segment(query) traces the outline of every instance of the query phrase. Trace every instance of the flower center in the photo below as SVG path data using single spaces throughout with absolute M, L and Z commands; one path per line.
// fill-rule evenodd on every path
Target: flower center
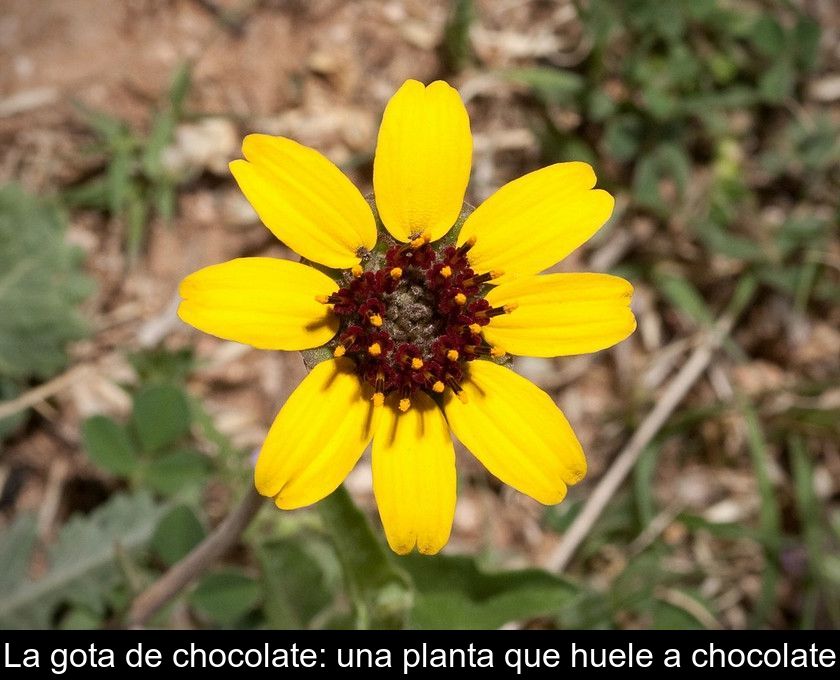
M 319 301 L 330 305 L 340 321 L 339 331 L 329 346 L 336 357 L 346 356 L 352 360 L 360 377 L 374 388 L 373 402 L 380 406 L 389 394 L 399 394 L 399 408 L 404 412 L 410 407 L 412 395 L 418 390 L 440 395 L 449 387 L 461 398 L 465 363 L 480 357 L 504 355 L 483 340 L 481 329 L 494 316 L 512 311 L 510 307 L 491 308 L 483 296 L 486 284 L 501 274 L 497 272 L 477 273 L 468 265 L 467 254 L 475 241 L 469 241 L 458 247 L 431 244 L 427 235 L 421 235 L 406 244 L 395 242 L 382 254 L 362 253 L 360 265 L 344 272 L 339 291 Z

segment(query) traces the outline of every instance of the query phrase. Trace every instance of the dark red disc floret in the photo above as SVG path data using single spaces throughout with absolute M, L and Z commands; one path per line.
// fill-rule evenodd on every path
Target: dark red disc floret
M 346 272 L 342 287 L 325 300 L 340 319 L 340 329 L 332 346 L 335 357 L 345 356 L 353 361 L 361 378 L 373 387 L 375 402 L 381 404 L 387 395 L 397 393 L 401 410 L 409 408 L 412 395 L 419 389 L 438 395 L 448 387 L 460 396 L 465 362 L 500 353 L 485 342 L 480 332 L 492 316 L 509 310 L 493 309 L 483 297 L 484 288 L 494 275 L 490 273 L 477 273 L 470 267 L 466 255 L 473 242 L 437 250 L 422 236 L 407 244 L 394 244 L 377 260 L 379 268 L 367 270 L 360 266 Z

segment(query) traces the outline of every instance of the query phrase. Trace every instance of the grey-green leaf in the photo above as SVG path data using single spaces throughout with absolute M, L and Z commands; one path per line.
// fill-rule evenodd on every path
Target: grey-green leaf
M 306 627 L 315 616 L 326 608 L 332 599 L 332 595 L 325 581 L 324 573 L 316 559 L 306 551 L 302 543 L 288 539 L 283 539 L 264 544 L 259 549 L 258 556 L 262 572 L 262 581 L 264 592 L 264 610 L 270 627 L 281 629 L 297 629 Z
M 367 519 L 354 503 L 342 485 L 335 492 L 318 503 L 317 507 L 343 568 L 348 591 L 355 608 L 357 628 L 398 628 L 404 625 L 407 612 L 411 605 L 411 595 L 410 586 L 405 575 L 395 567 L 382 542 L 376 538 Z
M 400 560 L 413 579 L 416 590 L 416 600 L 411 619 L 413 626 L 424 629 L 494 629 L 512 621 L 547 615 L 557 612 L 579 594 L 579 588 L 562 578 L 538 569 L 529 569 L 491 573 L 481 571 L 472 558 L 461 556 L 437 556 L 433 558 L 411 555 Z
M 0 599 L 11 593 L 16 585 L 25 577 L 36 537 L 36 519 L 33 514 L 20 514 L 5 531 L 0 534 Z
M 107 417 L 99 414 L 86 420 L 82 426 L 82 440 L 85 449 L 94 464 L 106 471 L 118 476 L 129 476 L 135 468 L 137 464 L 136 452 L 128 434 L 124 427 Z
M 62 529 L 55 544 L 49 548 L 47 559 L 48 569 L 37 579 L 16 578 L 13 583 L 5 583 L 0 598 L 0 628 L 44 628 L 50 625 L 58 606 L 65 603 L 83 603 L 93 609 L 102 603 L 108 588 L 120 579 L 120 571 L 117 560 L 118 551 L 127 556 L 134 554 L 148 543 L 161 515 L 161 509 L 147 493 L 132 496 L 118 495 L 87 516 L 74 515 Z
M 167 445 L 173 444 L 189 431 L 190 423 L 189 405 L 184 391 L 172 385 L 151 385 L 138 392 L 134 399 L 132 421 L 143 451 L 155 453 Z
M 65 346 L 70 342 L 84 337 L 88 331 L 76 308 L 92 290 L 92 282 L 82 273 L 80 252 L 65 243 L 65 219 L 55 206 L 41 199 L 28 195 L 15 185 L 0 186 L 0 306 L 0 376 L 16 379 L 48 378 L 66 364 Z
M 162 518 L 155 531 L 151 543 L 151 548 L 163 562 L 170 566 L 182 558 L 204 538 L 206 534 L 204 527 L 192 509 L 184 504 L 172 509 Z
M 214 621 L 226 626 L 232 626 L 257 605 L 261 593 L 259 583 L 238 570 L 228 569 L 223 571 L 212 573 L 204 577 L 189 597 L 190 604 L 197 610 Z
M 164 495 L 173 495 L 186 488 L 195 486 L 205 481 L 210 467 L 209 459 L 203 454 L 197 451 L 189 449 L 183 449 L 168 454 L 162 455 L 151 462 L 146 470 L 144 480 L 147 486 Z

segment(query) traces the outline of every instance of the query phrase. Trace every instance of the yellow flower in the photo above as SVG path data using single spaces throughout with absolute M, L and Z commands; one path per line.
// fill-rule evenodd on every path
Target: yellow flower
M 539 274 L 587 241 L 610 218 L 615 200 L 596 188 L 593 168 L 582 162 L 558 163 L 506 184 L 474 211 L 462 204 L 471 168 L 472 142 L 467 112 L 456 90 L 440 80 L 427 86 L 409 79 L 388 102 L 378 137 L 373 177 L 375 204 L 369 203 L 336 166 L 319 153 L 285 138 L 254 134 L 243 140 L 243 159 L 231 163 L 232 174 L 266 226 L 301 257 L 319 266 L 269 258 L 242 258 L 201 269 L 181 282 L 180 318 L 212 335 L 265 349 L 302 350 L 324 346 L 326 358 L 309 373 L 281 409 L 266 438 L 255 469 L 256 488 L 285 510 L 306 506 L 324 498 L 338 487 L 371 442 L 374 491 L 388 542 L 395 552 L 437 553 L 448 541 L 456 502 L 455 456 L 450 431 L 501 481 L 545 504 L 557 503 L 587 472 L 583 451 L 568 422 L 549 395 L 504 365 L 506 354 L 546 357 L 595 352 L 625 339 L 636 327 L 629 305 L 633 287 L 625 280 L 604 274 Z

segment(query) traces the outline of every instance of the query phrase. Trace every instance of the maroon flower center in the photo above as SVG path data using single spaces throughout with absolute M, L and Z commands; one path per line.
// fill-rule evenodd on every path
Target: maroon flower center
M 492 307 L 483 297 L 485 285 L 499 273 L 477 273 L 470 267 L 466 256 L 475 241 L 469 241 L 460 246 L 433 246 L 424 235 L 407 244 L 395 243 L 379 256 L 363 252 L 361 264 L 343 274 L 342 288 L 321 302 L 329 303 L 340 320 L 339 330 L 331 345 L 335 357 L 345 356 L 353 361 L 360 377 L 374 388 L 373 403 L 382 404 L 387 395 L 399 394 L 399 408 L 404 411 L 410 407 L 411 398 L 418 389 L 439 395 L 448 387 L 461 397 L 465 363 L 483 356 L 501 356 L 500 352 L 485 342 L 480 331 L 492 317 L 512 310 Z

